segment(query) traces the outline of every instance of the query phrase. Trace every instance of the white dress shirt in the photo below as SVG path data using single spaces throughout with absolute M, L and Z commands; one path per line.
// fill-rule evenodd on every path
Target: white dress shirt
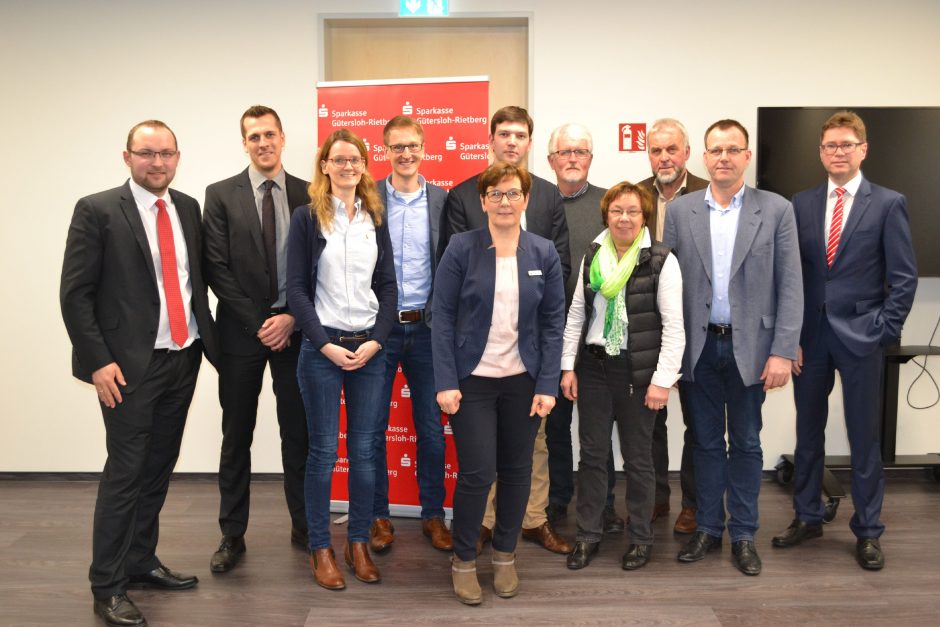
M 669 389 L 680 377 L 681 362 L 685 346 L 685 338 L 682 305 L 682 278 L 679 264 L 674 254 L 669 253 L 660 272 L 657 296 L 657 305 L 662 321 L 661 347 L 656 370 L 653 375 L 651 383 Z M 580 343 L 584 323 L 585 303 L 584 283 L 580 279 L 576 286 L 566 323 L 561 361 L 561 370 L 573 370 Z M 607 301 L 598 291 L 594 297 L 592 315 L 585 338 L 585 344 L 604 346 L 603 330 Z M 628 323 L 624 330 L 622 350 L 628 349 L 629 315 L 627 310 Z M 641 249 L 652 246 L 648 228 L 641 244 Z M 608 232 L 606 228 L 593 242 L 601 243 Z M 584 276 L 584 259 L 582 258 L 578 276 Z
M 315 307 L 322 326 L 353 332 L 369 329 L 374 326 L 379 308 L 379 302 L 372 288 L 372 280 L 378 256 L 378 249 L 375 226 L 369 213 L 362 210 L 359 197 L 355 202 L 355 212 L 351 221 L 348 217 L 345 204 L 333 195 L 332 201 L 335 214 L 331 229 L 320 229 L 327 242 L 318 262 Z
M 129 185 L 143 223 L 153 261 L 160 302 L 160 314 L 157 335 L 154 345 L 154 349 L 176 349 L 188 347 L 199 336 L 197 323 L 192 313 L 192 289 L 188 251 L 178 214 L 168 191 L 161 197 L 165 202 L 172 229 L 177 271 L 184 312 L 188 328 L 188 338 L 182 347 L 177 346 L 171 336 L 164 284 L 162 264 L 157 226 L 158 208 L 155 203 L 160 198 L 130 179 Z

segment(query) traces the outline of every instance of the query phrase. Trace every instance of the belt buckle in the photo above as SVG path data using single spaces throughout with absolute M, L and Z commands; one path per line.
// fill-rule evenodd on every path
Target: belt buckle
M 399 324 L 412 324 L 420 321 L 423 317 L 423 310 L 417 309 L 411 310 L 402 310 L 397 312 L 397 319 Z M 410 318 L 412 314 L 416 315 L 416 319 L 407 319 L 403 319 L 403 315 L 408 315 Z

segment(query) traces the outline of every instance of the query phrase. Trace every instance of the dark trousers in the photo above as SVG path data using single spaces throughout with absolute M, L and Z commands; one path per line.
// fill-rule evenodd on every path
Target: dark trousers
M 797 438 L 794 469 L 794 508 L 799 519 L 811 524 L 821 524 L 825 508 L 821 499 L 825 449 L 825 432 L 828 416 L 828 397 L 833 387 L 835 370 L 839 371 L 842 384 L 844 415 L 853 469 L 851 490 L 855 512 L 850 521 L 851 530 L 858 538 L 879 538 L 885 529 L 880 519 L 885 487 L 885 479 L 881 455 L 881 391 L 883 378 L 884 352 L 881 346 L 862 358 L 850 353 L 836 337 L 824 318 L 813 354 L 804 354 L 802 373 L 794 379 L 794 392 L 797 414 Z
M 92 559 L 89 575 L 93 595 L 100 600 L 123 593 L 127 586 L 128 576 L 146 573 L 161 565 L 155 553 L 159 534 L 159 515 L 165 500 L 171 474 L 177 460 L 184 428 L 202 358 L 201 342 L 197 341 L 187 349 L 175 353 L 155 352 L 142 380 L 132 393 L 123 394 L 123 402 L 110 409 L 102 405 L 108 457 L 101 476 L 94 513 Z
M 653 544 L 653 535 L 650 521 L 654 504 L 655 484 L 652 455 L 652 436 L 656 413 L 645 406 L 646 386 L 637 387 L 630 392 L 631 373 L 627 359 L 599 359 L 586 353 L 577 366 L 579 423 L 580 459 L 578 475 L 577 522 L 577 541 L 600 542 L 603 532 L 603 511 L 606 498 L 606 461 L 610 454 L 613 421 L 617 423 L 627 485 L 626 498 L 627 508 L 630 513 L 629 533 L 631 544 Z
M 574 404 L 559 391 L 554 409 L 547 417 L 545 431 L 548 450 L 549 482 L 549 503 L 567 507 L 573 497 L 575 488 L 571 425 Z M 612 450 L 607 462 L 608 480 L 607 505 L 612 507 L 614 503 L 614 494 L 616 479 L 614 459 Z
M 687 390 L 687 398 L 691 411 L 695 441 L 694 457 L 698 507 L 696 519 L 698 530 L 715 537 L 721 537 L 725 527 L 725 501 L 727 497 L 728 529 L 731 541 L 753 540 L 758 527 L 758 501 L 763 464 L 760 436 L 762 425 L 761 407 L 765 397 L 762 383 L 748 386 L 744 384 L 736 365 L 731 336 L 720 336 L 708 331 L 703 350 L 694 369 L 694 381 L 681 383 Z
M 306 530 L 303 486 L 308 437 L 304 408 L 297 380 L 297 364 L 301 339 L 298 332 L 291 339 L 291 346 L 275 353 L 265 348 L 252 355 L 236 355 L 223 353 L 219 370 L 219 394 L 223 411 L 222 424 L 223 437 L 219 469 L 220 510 L 219 523 L 223 534 L 227 536 L 242 536 L 246 532 L 249 516 L 251 465 L 251 448 L 257 416 L 258 398 L 262 389 L 265 367 L 270 366 L 280 434 L 285 496 L 293 527 L 299 530 Z
M 526 373 L 503 378 L 469 376 L 460 382 L 461 399 L 459 411 L 451 417 L 459 469 L 453 501 L 453 523 L 454 553 L 462 561 L 476 560 L 476 547 L 491 485 L 496 480 L 496 521 L 493 533 L 493 548 L 498 551 L 513 552 L 516 546 L 529 496 L 534 443 L 541 421 L 538 416 L 529 416 L 535 389 L 534 380 Z
M 416 455 L 416 471 L 422 520 L 446 515 L 443 508 L 445 496 L 444 476 L 445 442 L 440 408 L 437 403 L 431 347 L 431 330 L 423 321 L 412 324 L 395 324 L 384 346 L 386 369 L 384 388 L 384 427 L 375 434 L 375 493 L 373 509 L 373 518 L 386 518 L 390 517 L 386 438 L 393 384 L 400 364 L 407 380 L 410 394 L 412 420 L 417 438 Z
M 680 383 L 679 394 L 682 417 L 685 428 L 683 434 L 683 446 L 680 465 L 680 483 L 682 498 L 681 503 L 682 507 L 696 507 L 695 480 L 693 457 L 694 443 L 690 411 L 684 389 Z M 669 481 L 669 460 L 667 422 L 667 408 L 658 411 L 653 433 L 653 455 L 656 479 L 656 489 L 655 504 L 669 504 L 671 492 Z

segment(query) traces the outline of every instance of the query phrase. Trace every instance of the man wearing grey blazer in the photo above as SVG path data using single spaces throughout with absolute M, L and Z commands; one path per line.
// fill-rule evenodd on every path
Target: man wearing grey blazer
M 762 566 L 753 542 L 758 526 L 758 499 L 763 461 L 760 439 L 762 403 L 768 390 L 785 385 L 797 353 L 803 306 L 802 280 L 793 206 L 781 196 L 744 185 L 744 175 L 751 158 L 747 130 L 736 120 L 719 120 L 706 130 L 704 162 L 712 181 L 705 190 L 684 195 L 671 203 L 666 218 L 663 243 L 675 249 L 683 275 L 683 303 L 687 342 L 681 371 L 692 416 L 695 444 L 694 459 L 698 505 L 697 531 L 677 556 L 680 562 L 701 561 L 709 551 L 720 547 L 726 519 L 724 504 L 727 493 L 729 534 L 735 566 L 746 575 L 759 575 Z

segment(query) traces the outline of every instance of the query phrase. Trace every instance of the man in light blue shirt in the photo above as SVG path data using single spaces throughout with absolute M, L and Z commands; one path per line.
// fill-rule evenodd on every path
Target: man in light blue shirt
M 675 249 L 683 276 L 683 304 L 686 338 L 682 383 L 691 412 L 695 446 L 694 459 L 697 499 L 696 532 L 678 555 L 679 562 L 702 561 L 708 552 L 720 548 L 727 521 L 735 566 L 746 575 L 759 575 L 762 566 L 753 541 L 758 527 L 758 500 L 763 464 L 760 434 L 762 424 L 761 407 L 767 391 L 787 384 L 792 360 L 796 359 L 803 308 L 802 276 L 793 206 L 779 195 L 745 186 L 744 176 L 751 157 L 746 129 L 736 120 L 722 120 L 711 125 L 705 135 L 705 164 L 712 180 L 707 188 L 673 200 L 666 215 L 663 243 Z
M 391 400 L 399 363 L 408 381 L 414 426 L 417 438 L 417 476 L 423 531 L 436 549 L 448 551 L 453 549 L 451 534 L 444 523 L 444 469 L 445 443 L 440 410 L 437 403 L 431 349 L 431 338 L 428 318 L 438 242 L 440 218 L 447 194 L 445 190 L 427 182 L 418 172 L 425 153 L 423 128 L 407 116 L 397 116 L 388 122 L 384 130 L 385 155 L 392 167 L 391 175 L 377 186 L 385 207 L 394 253 L 394 262 L 398 288 L 398 318 L 384 348 L 387 366 L 385 396 L 387 407 Z M 370 546 L 375 551 L 383 551 L 394 541 L 394 531 L 390 519 L 386 440 L 387 425 L 375 440 L 376 475 L 373 523 L 370 532 Z

